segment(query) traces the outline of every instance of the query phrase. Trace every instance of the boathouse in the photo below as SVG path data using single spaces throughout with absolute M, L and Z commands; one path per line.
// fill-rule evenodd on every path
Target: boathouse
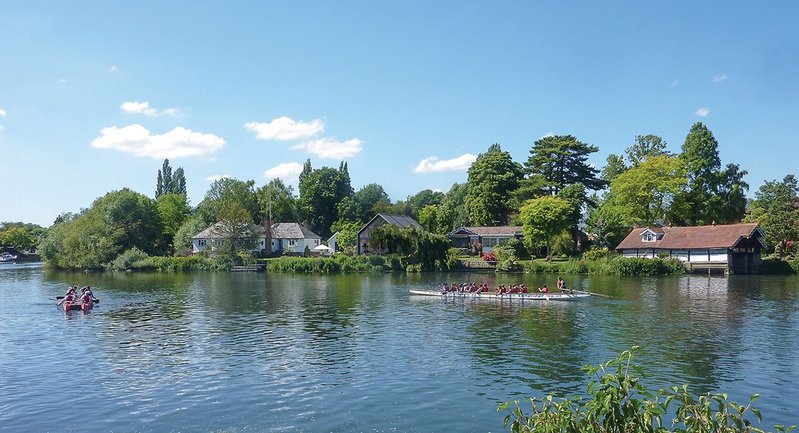
M 357 255 L 374 253 L 381 254 L 385 252 L 379 248 L 373 249 L 370 244 L 372 239 L 371 234 L 377 228 L 385 224 L 393 225 L 401 228 L 410 227 L 422 228 L 420 224 L 410 216 L 378 213 L 357 232 Z
M 639 257 L 644 258 L 665 257 L 680 260 L 690 271 L 709 272 L 715 271 L 736 274 L 747 274 L 756 273 L 761 261 L 760 256 L 761 250 L 765 247 L 763 230 L 755 223 L 746 224 L 712 225 L 688 227 L 654 227 L 634 228 L 615 249 L 625 257 Z
M 522 226 L 498 226 L 496 227 L 460 227 L 446 235 L 451 241 L 453 247 L 460 248 L 473 248 L 483 253 L 491 252 L 497 246 L 507 244 L 508 241 L 515 238 L 522 239 Z

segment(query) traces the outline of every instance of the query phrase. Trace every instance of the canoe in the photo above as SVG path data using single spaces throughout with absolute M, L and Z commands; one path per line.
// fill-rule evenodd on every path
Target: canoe
M 546 301 L 550 300 L 567 301 L 588 297 L 591 293 L 578 291 L 568 292 L 546 293 L 522 293 L 498 294 L 495 292 L 483 292 L 479 293 L 465 292 L 443 292 L 431 290 L 420 290 L 412 289 L 408 291 L 413 295 L 427 296 L 451 299 L 461 298 L 466 299 L 493 299 L 523 301 Z

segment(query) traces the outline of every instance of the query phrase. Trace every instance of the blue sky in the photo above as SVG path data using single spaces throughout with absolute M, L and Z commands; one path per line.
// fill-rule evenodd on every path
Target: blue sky
M 262 184 L 279 175 L 295 186 L 298 167 L 309 157 L 315 168 L 347 162 L 355 189 L 376 181 L 397 201 L 426 188 L 446 191 L 454 182 L 465 182 L 468 163 L 492 143 L 500 143 L 519 163 L 526 160 L 533 142 L 548 134 L 570 134 L 601 149 L 590 161 L 600 167 L 609 153 L 621 153 L 640 134 L 658 134 L 677 152 L 693 122 L 704 121 L 718 139 L 723 163 L 736 162 L 749 171 L 750 197 L 763 182 L 797 172 L 799 108 L 799 2 L 492 2 L 458 1 L 179 2 L 147 1 L 58 2 L 4 1 L 0 20 L 0 168 L 5 184 L 0 190 L 0 221 L 24 221 L 49 226 L 60 212 L 80 210 L 105 193 L 125 187 L 153 196 L 157 172 L 164 158 L 185 169 L 191 205 L 199 204 L 215 176 L 229 176 Z

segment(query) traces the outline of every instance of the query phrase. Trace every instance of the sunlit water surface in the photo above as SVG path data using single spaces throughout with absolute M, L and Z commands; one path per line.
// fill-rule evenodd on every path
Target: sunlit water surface
M 754 392 L 764 395 L 758 402 L 767 425 L 799 423 L 799 281 L 796 277 L 664 278 L 567 277 L 567 283 L 612 296 L 612 300 L 598 297 L 571 302 L 515 303 L 480 300 L 447 301 L 408 295 L 408 288 L 433 288 L 438 282 L 473 280 L 491 285 L 521 281 L 534 288 L 553 276 L 527 275 L 459 274 L 308 276 L 304 275 L 201 273 L 176 274 L 58 273 L 35 266 L 2 265 L 0 273 L 0 431 L 150 432 L 393 431 L 403 432 L 468 431 L 502 431 L 503 414 L 496 411 L 497 403 L 551 392 L 576 396 L 587 381 L 579 367 L 602 362 L 634 344 L 643 347 L 637 361 L 646 367 L 650 386 L 690 385 L 692 392 L 727 391 L 732 399 L 743 402 Z M 54 305 L 68 284 L 92 285 L 101 302 L 93 311 L 64 313 Z

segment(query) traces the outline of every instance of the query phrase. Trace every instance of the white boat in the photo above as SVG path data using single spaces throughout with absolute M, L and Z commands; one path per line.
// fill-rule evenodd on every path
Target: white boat
M 412 289 L 408 291 L 411 295 L 428 296 L 450 299 L 462 298 L 465 299 L 492 299 L 522 301 L 546 301 L 550 300 L 567 301 L 591 296 L 589 292 L 577 291 L 569 291 L 553 293 L 510 293 L 498 294 L 495 292 L 482 292 L 478 293 L 472 292 L 444 292 L 433 290 L 428 290 Z
M 9 253 L 3 252 L 4 253 L 0 253 L 0 263 L 11 263 L 17 259 L 18 257 L 17 255 L 13 255 Z

